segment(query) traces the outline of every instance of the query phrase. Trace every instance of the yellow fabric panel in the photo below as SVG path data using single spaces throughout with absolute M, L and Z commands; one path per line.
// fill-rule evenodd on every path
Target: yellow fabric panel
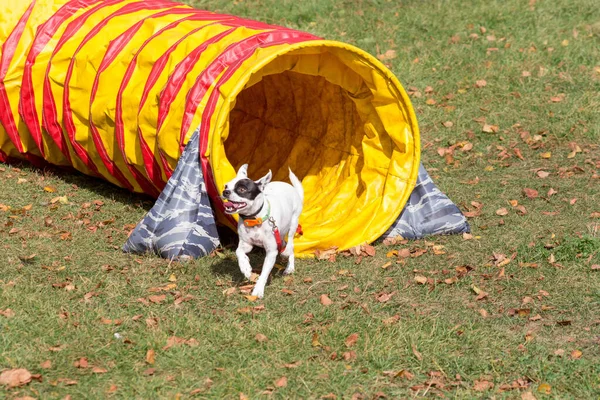
M 122 114 L 124 129 L 124 135 L 125 151 L 128 164 L 136 166 L 139 171 L 144 171 L 140 139 L 138 133 L 141 132 L 144 139 L 151 147 L 155 149 L 158 112 L 154 99 L 159 96 L 174 66 L 188 54 L 196 46 L 207 38 L 225 30 L 223 27 L 207 27 L 185 38 L 183 37 L 194 29 L 208 25 L 212 21 L 183 21 L 175 28 L 164 32 L 155 38 L 141 51 L 129 82 L 124 89 L 122 99 Z M 144 88 L 150 78 L 150 74 L 155 63 L 164 53 L 181 39 L 183 39 L 169 57 L 166 65 L 150 92 L 144 106 L 138 114 Z M 178 137 L 177 125 L 173 125 L 170 132 L 174 137 Z M 155 158 L 160 166 L 159 151 L 154 151 Z M 166 172 L 162 171 L 163 181 L 167 180 Z
M 143 25 L 119 53 L 117 58 L 112 62 L 100 76 L 98 83 L 98 90 L 91 108 L 90 116 L 97 129 L 106 150 L 119 169 L 123 172 L 130 183 L 134 186 L 134 190 L 141 192 L 142 190 L 131 173 L 129 172 L 115 136 L 114 123 L 116 119 L 116 102 L 120 86 L 113 83 L 123 81 L 128 66 L 139 47 L 155 32 L 172 22 L 180 19 L 185 16 L 178 13 L 157 18 L 150 18 L 144 21 Z M 128 28 L 130 24 L 125 19 L 119 29 L 112 26 L 107 26 L 111 33 L 120 33 Z M 92 84 L 96 72 L 92 68 L 88 68 L 79 74 L 85 79 L 87 73 Z M 125 147 L 125 152 L 129 151 L 134 154 L 141 153 L 139 145 L 135 147 L 130 145 Z M 148 15 L 155 15 L 158 10 L 151 10 Z M 142 20 L 145 15 L 135 14 Z M 98 51 L 104 56 L 105 48 Z M 103 57 L 97 57 L 97 62 L 101 61 Z M 160 49 L 152 48 L 155 52 Z M 122 18 L 130 18 L 128 15 Z M 136 98 L 140 97 L 138 92 Z M 136 126 L 137 122 L 131 125 Z

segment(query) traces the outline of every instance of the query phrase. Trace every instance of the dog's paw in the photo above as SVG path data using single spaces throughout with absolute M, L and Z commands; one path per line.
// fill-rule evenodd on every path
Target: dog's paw
M 239 267 L 241 272 L 245 277 L 246 279 L 250 280 L 252 275 L 252 269 L 250 265 L 248 264 L 242 264 L 240 263 Z
M 252 296 L 256 296 L 258 298 L 263 298 L 264 296 L 264 288 L 260 288 L 257 286 L 256 285 L 252 292 Z
M 295 271 L 295 267 L 293 265 L 289 265 L 288 263 L 288 265 L 283 272 L 284 275 L 289 275 L 294 273 Z

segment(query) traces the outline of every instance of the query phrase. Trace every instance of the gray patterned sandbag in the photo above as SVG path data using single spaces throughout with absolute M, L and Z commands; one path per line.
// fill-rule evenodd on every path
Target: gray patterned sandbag
M 199 159 L 199 128 L 193 134 L 179 160 L 176 168 L 155 204 L 140 223 L 134 229 L 123 248 L 124 252 L 139 253 L 153 252 L 167 259 L 183 258 L 197 258 L 207 255 L 220 245 L 214 217 L 207 192 Z
M 437 187 L 421 163 L 416 185 L 404 209 L 394 224 L 382 235 L 381 239 L 400 236 L 407 239 L 419 239 L 429 235 L 450 234 L 460 234 L 471 230 L 465 217 L 457 206 L 443 193 Z

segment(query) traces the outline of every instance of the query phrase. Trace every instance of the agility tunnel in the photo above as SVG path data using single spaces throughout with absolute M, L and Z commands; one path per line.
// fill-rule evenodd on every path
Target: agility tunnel
M 397 78 L 373 56 L 351 45 L 321 39 L 311 34 L 231 16 L 214 13 L 167 1 L 98 0 L 40 1 L 4 0 L 0 5 L 0 161 L 27 160 L 37 165 L 51 164 L 71 168 L 135 192 L 142 192 L 156 197 L 158 201 L 128 239 L 124 250 L 136 252 L 153 251 L 165 257 L 204 256 L 219 245 L 216 223 L 235 229 L 236 221 L 224 213 L 219 193 L 243 163 L 249 163 L 249 176 L 257 179 L 271 169 L 275 180 L 286 180 L 289 166 L 301 180 L 305 189 L 305 206 L 300 220 L 305 232 L 295 243 L 296 254 L 303 257 L 334 246 L 342 250 L 386 236 L 421 237 L 428 234 L 464 232 L 469 228 L 458 208 L 435 186 L 420 163 L 419 130 L 411 103 Z

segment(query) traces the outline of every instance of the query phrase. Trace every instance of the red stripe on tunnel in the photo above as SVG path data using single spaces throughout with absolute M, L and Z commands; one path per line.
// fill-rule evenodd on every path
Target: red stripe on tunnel
M 63 123 L 72 144 L 79 158 L 91 169 L 97 171 L 97 168 L 83 146 L 76 142 L 75 136 L 76 130 L 74 123 L 69 97 L 69 86 L 73 71 L 76 57 L 85 44 L 101 31 L 109 22 L 113 18 L 144 10 L 151 10 L 168 7 L 173 5 L 173 3 L 161 1 L 146 1 L 142 2 L 130 3 L 105 18 L 90 31 L 81 42 L 75 51 L 69 64 L 64 82 L 63 107 Z M 99 156 L 104 165 L 110 170 L 109 164 L 112 162 L 106 153 L 102 143 L 95 135 L 91 135 Z M 120 182 L 122 186 L 130 190 L 134 189 L 129 182 L 117 168 L 110 173 Z
M 120 3 L 123 0 L 106 0 L 83 13 L 78 17 L 69 23 L 53 50 L 48 62 L 44 78 L 44 87 L 43 89 L 44 99 L 42 111 L 42 125 L 45 130 L 69 161 L 71 160 L 71 155 L 69 151 L 66 138 L 63 132 L 62 124 L 58 120 L 56 105 L 52 94 L 50 82 L 50 69 L 52 65 L 52 61 L 55 56 L 70 39 L 82 28 L 89 17 L 102 8 Z M 77 145 L 73 143 L 73 148 Z
M 160 12 L 144 18 L 135 24 L 113 40 L 110 43 L 97 71 L 92 87 L 90 103 L 90 115 L 92 114 L 91 107 L 95 99 L 99 83 L 100 75 L 113 63 L 116 58 L 144 24 L 148 20 L 176 14 L 192 14 L 196 10 L 190 9 L 173 9 Z M 128 165 L 122 138 L 123 131 L 122 115 L 117 115 L 115 119 L 120 119 L 120 125 L 119 121 L 115 121 L 115 138 L 117 143 L 117 147 L 127 168 L 144 192 L 156 197 L 160 194 L 156 187 L 142 174 L 133 166 Z M 90 127 L 95 143 L 100 143 L 99 154 L 107 154 L 103 145 L 97 128 L 92 118 L 90 120 Z M 118 167 L 114 161 L 108 156 L 110 162 L 104 164 L 112 175 Z M 122 91 L 117 95 L 117 108 L 120 112 L 120 103 Z M 202 16 L 206 19 L 206 14 Z M 128 79 L 126 75 L 124 79 Z
M 2 56 L 0 60 L 0 122 L 6 131 L 9 138 L 18 151 L 22 153 L 23 149 L 19 134 L 11 110 L 8 95 L 5 87 L 4 80 L 8 71 L 9 66 L 13 58 L 19 41 L 22 35 L 32 10 L 35 4 L 33 0 L 29 7 L 21 17 L 15 27 L 2 45 Z
M 21 88 L 21 93 L 19 105 L 19 112 L 33 139 L 42 155 L 44 157 L 44 147 L 42 143 L 42 134 L 35 106 L 35 96 L 32 77 L 32 68 L 37 57 L 43 50 L 59 28 L 65 21 L 82 8 L 99 2 L 101 0 L 74 0 L 67 3 L 63 6 L 53 15 L 48 20 L 38 27 L 25 63 Z
M 129 64 L 119 88 L 117 95 L 115 114 L 115 133 L 118 145 L 121 150 L 123 158 L 128 165 L 124 149 L 125 149 L 124 129 L 122 103 L 123 93 L 133 74 L 137 65 L 137 59 L 142 50 L 154 39 L 163 33 L 176 27 L 180 24 L 187 21 L 203 21 L 207 20 L 214 21 L 218 21 L 214 13 L 194 10 L 194 15 L 189 16 L 170 23 L 148 38 L 140 47 Z M 162 190 L 165 185 L 161 175 L 161 170 L 153 154 L 138 128 L 138 138 L 141 144 L 141 147 L 146 175 L 158 190 Z M 215 22 L 195 29 L 185 35 L 176 44 L 180 43 L 183 39 L 207 26 L 214 25 Z M 139 173 L 136 167 L 132 166 L 136 173 Z

